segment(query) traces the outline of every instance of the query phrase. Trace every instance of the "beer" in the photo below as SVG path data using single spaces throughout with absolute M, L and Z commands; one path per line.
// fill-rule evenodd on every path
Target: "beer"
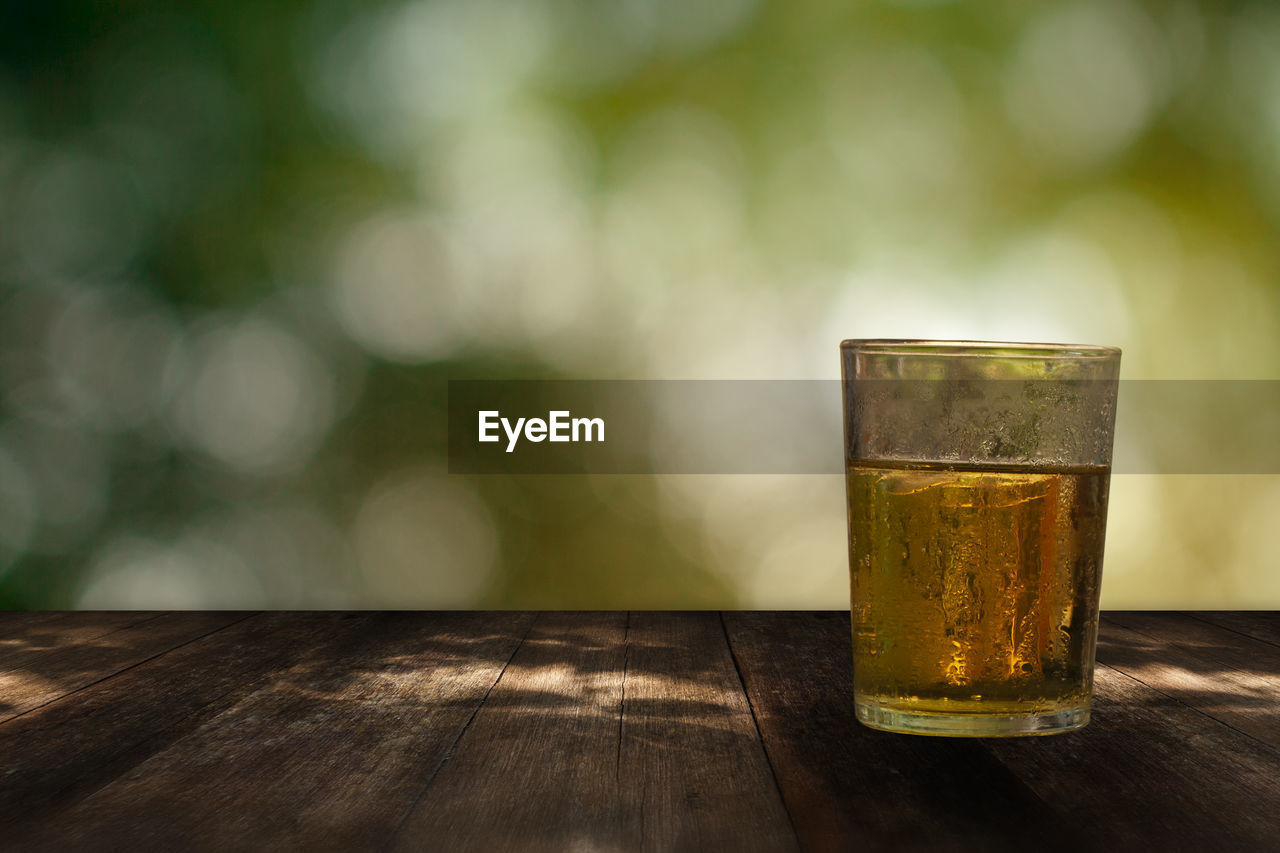
M 861 719 L 901 730 L 901 718 L 1034 716 L 1076 712 L 1080 723 L 1087 719 L 1091 689 L 1110 468 L 1069 468 L 853 462 L 847 470 L 855 689 Z

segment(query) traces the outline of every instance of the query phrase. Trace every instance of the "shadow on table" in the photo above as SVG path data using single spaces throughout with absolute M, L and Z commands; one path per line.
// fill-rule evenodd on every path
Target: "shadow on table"
M 9 771 L 0 782 L 0 818 L 18 817 L 44 841 L 139 840 L 230 846 L 267 844 L 369 847 L 395 840 L 407 846 L 448 833 L 455 847 L 634 848 L 643 837 L 669 848 L 713 838 L 737 849 L 776 847 L 768 801 L 775 779 L 805 846 L 839 848 L 858 836 L 897 849 L 1024 849 L 1029 839 L 1048 849 L 1071 849 L 1077 842 L 1078 808 L 1037 794 L 1042 779 L 1073 771 L 1122 791 L 1126 766 L 1097 765 L 1085 743 L 1119 743 L 1114 732 L 1089 731 L 1049 739 L 1000 744 L 891 735 L 864 729 L 853 720 L 847 614 L 786 614 L 762 641 L 759 661 L 741 661 L 748 685 L 755 679 L 756 719 L 744 705 L 729 648 L 687 643 L 707 614 L 671 614 L 665 639 L 623 642 L 625 614 L 581 614 L 582 628 L 529 634 L 529 618 L 520 614 L 390 614 L 311 614 L 326 636 L 228 691 L 200 693 L 267 649 L 271 636 L 201 639 L 208 653 L 183 674 L 182 688 L 151 685 L 138 667 L 137 689 L 119 696 L 88 725 L 71 703 L 0 723 L 0 747 Z M 122 654 L 108 637 L 70 645 L 56 668 L 35 653 L 50 641 L 33 631 L 24 665 L 4 671 L 12 679 L 82 678 L 88 656 Z M 1118 666 L 1138 667 L 1162 658 L 1163 644 L 1145 641 L 1102 646 Z M 1210 682 L 1247 671 L 1208 666 L 1203 658 L 1178 663 Z M 1274 710 L 1262 694 L 1230 691 L 1212 697 L 1244 707 Z M 504 670 L 493 689 L 472 683 L 480 665 Z M 138 731 L 139 719 L 163 729 Z
M 160 689 L 141 676 L 87 732 L 71 705 L 0 724 L 0 743 L 21 785 L 0 783 L 0 818 L 20 818 L 37 847 L 150 840 L 199 846 L 270 843 L 364 847 L 384 843 L 403 822 L 400 840 L 422 840 L 451 826 L 452 846 L 485 849 L 521 841 L 541 847 L 632 847 L 644 836 L 677 847 L 699 837 L 741 849 L 777 847 L 779 827 L 792 836 L 721 633 L 721 660 L 705 659 L 676 642 L 623 643 L 626 614 L 581 615 L 594 630 L 561 629 L 556 636 L 525 636 L 530 618 L 515 614 L 386 614 L 343 620 L 334 614 L 332 635 L 229 696 L 207 695 L 194 702 L 177 695 L 206 683 L 226 683 L 226 668 L 240 666 L 253 649 L 216 635 L 200 642 L 209 651 L 186 673 L 182 689 Z M 31 680 L 82 672 L 70 665 L 44 671 L 37 657 L 18 676 Z M 69 646 L 68 655 L 116 653 L 106 641 Z M 190 708 L 202 702 L 220 707 L 213 715 Z M 138 730 L 139 721 L 165 727 L 162 733 Z M 622 619 L 623 630 L 602 630 L 599 626 Z M 494 669 L 476 685 L 476 669 Z
M 1242 637 L 1234 643 L 1231 635 L 1223 631 L 1220 640 L 1179 638 L 1166 640 L 1127 629 L 1117 631 L 1104 624 L 1098 643 L 1097 661 L 1157 689 L 1169 692 L 1180 700 L 1201 710 L 1232 709 L 1263 717 L 1280 719 L 1280 648 L 1271 649 Z M 1251 649 L 1243 650 L 1239 643 L 1250 643 Z

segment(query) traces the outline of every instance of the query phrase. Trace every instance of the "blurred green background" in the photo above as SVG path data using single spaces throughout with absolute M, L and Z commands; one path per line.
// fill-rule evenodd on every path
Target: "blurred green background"
M 847 607 L 843 485 L 837 476 L 462 477 L 445 473 L 445 383 L 448 378 L 835 378 L 844 337 L 929 337 L 1077 342 L 1122 345 L 1127 378 L 1278 378 L 1280 368 L 1280 8 L 1268 3 L 1192 2 L 949 3 L 822 0 L 505 0 L 0 2 L 0 607 Z M 1109 607 L 1280 607 L 1280 477 L 1131 476 L 1114 479 L 1103 601 Z

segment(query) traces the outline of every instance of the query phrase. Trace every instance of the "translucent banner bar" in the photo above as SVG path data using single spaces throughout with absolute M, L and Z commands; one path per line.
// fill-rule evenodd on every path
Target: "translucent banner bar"
M 844 407 L 839 380 L 693 380 L 541 381 L 450 380 L 449 385 L 449 471 L 472 474 L 841 474 L 845 464 Z M 1113 473 L 1172 474 L 1280 474 L 1280 380 L 1122 380 L 1118 387 Z M 1008 452 L 1010 464 L 1018 464 L 1017 443 L 1061 427 L 1050 420 L 1010 420 L 997 404 L 1001 394 L 977 393 L 972 383 L 914 380 L 866 380 L 861 392 L 894 399 L 896 416 L 908 425 L 912 418 L 938 418 L 978 396 L 986 400 L 990 410 L 978 413 L 989 425 L 988 432 L 975 437 L 975 446 L 990 452 Z M 1075 394 L 1090 398 L 1080 383 L 1033 380 L 1033 390 L 1018 380 L 977 380 L 1009 384 L 1009 396 L 1036 393 L 1052 398 Z

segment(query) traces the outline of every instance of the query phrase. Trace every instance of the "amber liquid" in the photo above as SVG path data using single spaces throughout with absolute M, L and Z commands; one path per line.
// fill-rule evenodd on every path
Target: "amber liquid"
M 1088 707 L 1091 690 L 1110 469 L 959 468 L 855 462 L 847 470 L 855 687 L 858 703 L 909 714 L 1035 715 Z

